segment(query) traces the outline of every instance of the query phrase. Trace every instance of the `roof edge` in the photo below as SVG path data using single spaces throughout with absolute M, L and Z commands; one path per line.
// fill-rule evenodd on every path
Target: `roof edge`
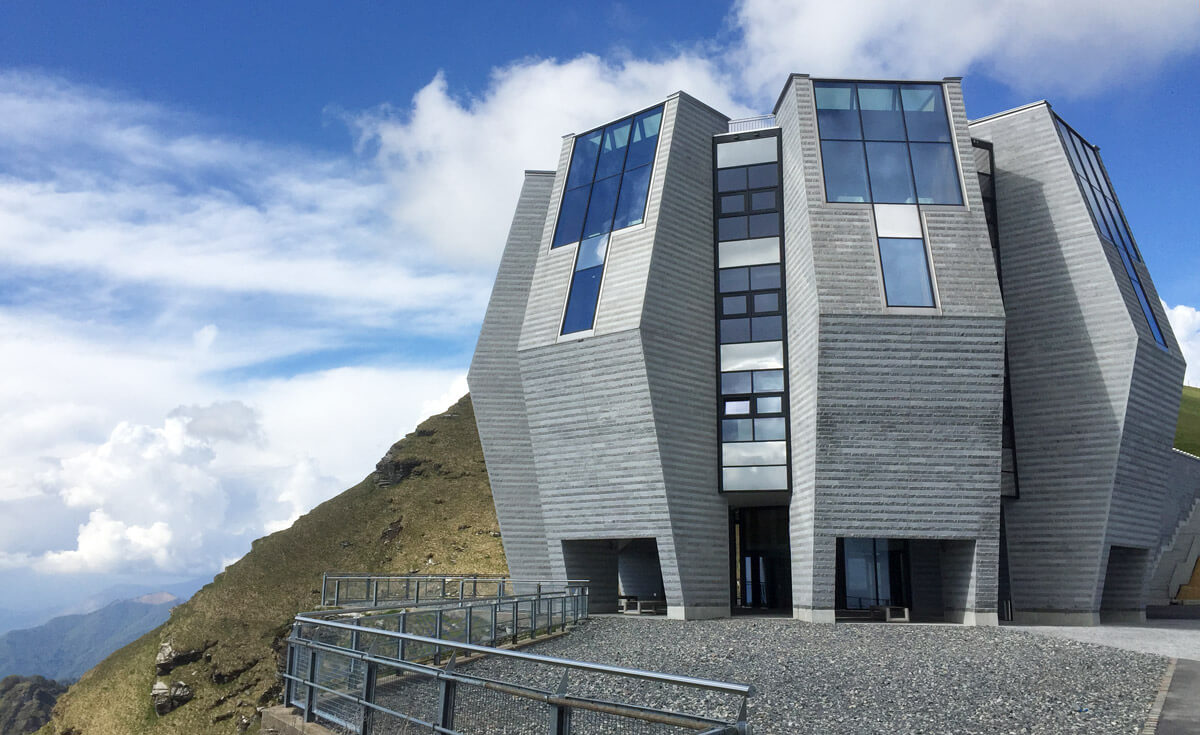
M 1047 100 L 1043 99 L 1003 111 L 972 120 L 968 120 L 969 125 L 978 123 L 991 121 L 1008 115 L 1015 114 L 1040 106 L 1044 106 L 1049 109 L 1053 109 L 1050 103 Z

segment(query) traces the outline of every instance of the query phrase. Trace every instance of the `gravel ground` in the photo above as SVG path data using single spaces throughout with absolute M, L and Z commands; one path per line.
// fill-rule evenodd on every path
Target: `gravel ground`
M 752 684 L 756 691 L 750 700 L 749 720 L 756 735 L 815 733 L 941 733 L 970 734 L 1041 733 L 1134 734 L 1141 728 L 1167 663 L 1163 657 L 1004 628 L 977 628 L 956 626 L 859 624 L 813 625 L 787 619 L 741 619 L 693 622 L 599 616 L 582 624 L 567 636 L 523 649 L 541 654 Z M 680 692 L 676 688 L 570 673 L 570 694 L 669 706 L 674 709 L 717 716 L 736 714 L 737 702 L 726 696 Z M 557 690 L 561 671 L 493 657 L 463 666 L 463 672 Z M 627 729 L 585 728 L 574 728 L 582 735 L 594 732 L 633 732 Z M 386 698 L 398 706 L 405 697 L 395 691 Z M 503 701 L 491 702 L 494 712 L 504 712 Z M 678 732 L 674 729 L 645 729 L 649 733 Z

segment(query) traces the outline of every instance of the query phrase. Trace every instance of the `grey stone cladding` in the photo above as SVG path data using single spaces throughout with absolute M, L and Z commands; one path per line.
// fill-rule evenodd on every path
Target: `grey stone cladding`
M 1096 623 L 1105 608 L 1118 613 L 1142 608 L 1150 553 L 1157 553 L 1172 441 L 1184 363 L 1145 266 L 1136 266 L 1169 348 L 1157 347 L 1115 248 L 1100 239 L 1059 137 L 1049 104 L 1039 103 L 971 123 L 970 134 L 993 144 L 1001 263 L 1005 281 L 1008 352 L 1021 497 L 1004 499 L 1013 604 L 1017 620 Z
M 985 621 L 996 614 L 995 579 L 999 534 L 1000 452 L 1004 358 L 1004 316 L 958 81 L 946 81 L 947 101 L 964 178 L 965 206 L 922 206 L 940 308 L 923 313 L 887 308 L 882 294 L 871 205 L 825 202 L 811 80 L 797 74 L 790 79 L 775 113 L 784 136 L 789 344 L 792 376 L 792 430 L 794 489 L 792 504 L 793 599 L 798 616 L 830 620 L 834 607 L 836 538 L 875 537 L 953 542 L 940 546 L 939 582 L 948 615 Z
M 551 247 L 575 139 L 565 136 L 555 172 L 527 172 L 468 377 L 511 574 L 519 578 L 588 578 L 596 612 L 616 610 L 618 594 L 664 595 L 670 616 L 692 618 L 730 615 L 732 570 L 744 586 L 749 571 L 731 557 L 731 533 L 754 506 L 788 506 L 788 547 L 771 540 L 775 560 L 790 558 L 791 611 L 798 618 L 831 623 L 839 604 L 839 551 L 853 539 L 903 540 L 912 615 L 970 624 L 993 624 L 1010 610 L 1018 621 L 1090 624 L 1142 618 L 1147 601 L 1165 603 L 1200 556 L 1200 460 L 1171 450 L 1185 365 L 1145 264 L 1134 264 L 1167 345 L 1157 345 L 1117 250 L 1100 237 L 1058 134 L 1052 109 L 1044 101 L 968 123 L 958 78 L 940 81 L 961 177 L 963 205 L 918 205 L 936 297 L 932 309 L 886 305 L 872 204 L 826 202 L 813 79 L 792 74 L 776 105 L 774 122 L 780 130 L 791 492 L 719 492 L 718 354 L 714 304 L 713 137 L 729 130 L 729 118 L 680 91 L 665 100 L 643 223 L 611 232 L 592 330 L 560 335 L 578 246 Z M 973 138 L 993 145 L 998 242 L 992 243 L 977 174 Z M 1015 451 L 1002 455 L 1005 375 L 1010 381 Z

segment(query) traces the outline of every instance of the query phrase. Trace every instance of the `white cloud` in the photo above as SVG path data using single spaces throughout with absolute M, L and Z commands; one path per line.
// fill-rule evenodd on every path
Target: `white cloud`
M 373 151 L 397 194 L 390 211 L 404 233 L 433 247 L 441 258 L 478 264 L 490 273 L 499 255 L 498 244 L 504 241 L 522 180 L 521 173 L 526 168 L 555 169 L 563 133 L 582 131 L 660 100 L 681 89 L 732 115 L 748 111 L 735 100 L 734 87 L 709 60 L 688 53 L 656 62 L 633 59 L 610 61 L 587 55 L 567 61 L 527 60 L 494 70 L 488 89 L 479 97 L 463 97 L 451 91 L 440 74 L 413 97 L 411 108 L 403 111 L 385 107 L 350 118 L 360 131 L 360 146 Z
M 1086 0 L 932 0 L 848 0 L 832 3 L 822 0 L 740 0 L 734 13 L 744 41 L 727 54 L 731 64 L 741 69 L 750 90 L 773 101 L 788 73 L 875 78 L 940 78 L 982 72 L 1018 89 L 1069 95 L 1086 93 L 1118 81 L 1147 76 L 1166 60 L 1195 50 L 1200 39 L 1200 15 L 1193 4 L 1169 0 L 1138 2 L 1090 2 Z
M 1184 380 L 1185 385 L 1196 387 L 1200 387 L 1200 311 L 1194 307 L 1181 304 L 1170 308 L 1164 301 L 1163 306 L 1187 364 L 1187 369 Z

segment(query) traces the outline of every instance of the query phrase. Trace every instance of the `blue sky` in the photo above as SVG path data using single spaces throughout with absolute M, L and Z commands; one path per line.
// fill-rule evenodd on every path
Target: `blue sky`
M 464 375 L 524 168 L 552 168 L 563 133 L 586 129 L 683 89 L 733 116 L 769 111 L 787 73 L 895 78 L 963 75 L 969 115 L 980 116 L 1044 98 L 1100 149 L 1184 349 L 1200 365 L 1200 225 L 1189 215 L 1200 187 L 1195 121 L 1200 114 L 1200 10 L 1189 4 L 956 2 L 953 13 L 931 2 L 745 0 L 736 4 L 263 2 L 157 3 L 14 2 L 0 4 L 0 353 L 8 357 L 0 398 L 0 579 L 21 580 L 48 602 L 126 578 L 163 579 L 211 574 L 246 551 L 251 539 L 278 528 L 366 474 L 389 444 L 465 391 Z

